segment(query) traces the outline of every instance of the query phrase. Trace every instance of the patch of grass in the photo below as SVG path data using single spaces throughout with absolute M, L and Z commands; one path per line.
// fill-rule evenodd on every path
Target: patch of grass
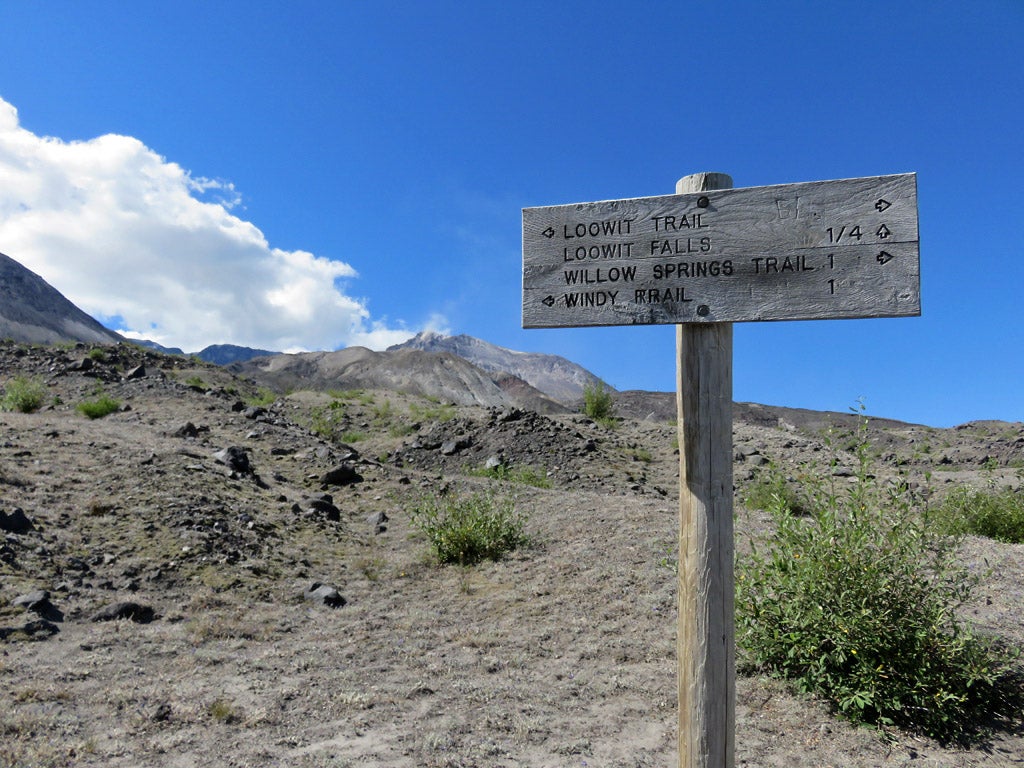
M 78 411 L 90 419 L 96 419 L 104 417 L 115 412 L 121 407 L 121 402 L 106 395 L 101 395 L 94 399 L 84 401 L 75 406 Z
M 855 440 L 859 469 L 851 487 L 840 492 L 823 480 L 807 479 L 807 516 L 796 517 L 778 493 L 770 497 L 776 531 L 736 563 L 737 640 L 743 654 L 741 666 L 792 680 L 801 691 L 817 693 L 832 702 L 837 712 L 854 722 L 903 728 L 945 742 L 970 743 L 986 731 L 1019 717 L 1024 699 L 1024 679 L 1016 655 L 995 641 L 978 635 L 956 617 L 955 609 L 968 599 L 977 580 L 955 560 L 956 539 L 941 536 L 912 503 L 904 488 L 879 486 L 869 471 L 870 456 L 864 428 Z
M 217 699 L 208 706 L 208 713 L 213 719 L 226 724 L 232 724 L 238 722 L 241 718 L 240 713 L 232 703 L 224 699 Z
M 324 406 L 319 406 L 312 409 L 309 418 L 309 428 L 312 433 L 326 440 L 339 442 L 344 431 L 344 425 L 347 419 L 345 403 L 336 399 Z
M 246 399 L 246 403 L 251 406 L 267 406 L 275 402 L 278 398 L 277 393 L 270 389 L 265 387 L 260 387 L 257 392 Z
M 967 487 L 962 487 L 953 491 L 940 506 L 935 515 L 937 523 L 944 532 L 955 535 L 968 534 L 986 537 L 1007 543 L 1018 544 L 1024 543 L 1024 490 L 1000 489 L 977 490 Z
M 88 354 L 88 358 L 95 362 L 100 363 L 105 362 L 107 358 L 105 349 L 100 348 L 91 348 Z
M 768 471 L 759 473 L 747 488 L 744 503 L 748 508 L 766 511 L 781 509 L 788 510 L 789 514 L 803 515 L 808 513 L 807 505 L 796 486 L 790 482 L 780 470 L 775 465 L 768 465 Z
M 492 479 L 507 482 L 518 483 L 539 488 L 552 488 L 552 482 L 545 472 L 532 467 L 513 468 L 502 463 L 493 467 L 482 467 L 468 470 L 468 474 L 472 476 Z
M 507 497 L 497 497 L 489 493 L 476 493 L 468 495 L 451 494 L 440 498 L 424 497 L 410 514 L 413 525 L 425 534 L 434 555 L 440 564 L 473 565 L 486 559 L 497 560 L 507 553 L 525 545 L 528 540 L 524 531 L 526 520 L 524 515 L 516 511 L 514 501 Z
M 347 431 L 341 434 L 341 442 L 346 443 L 355 443 L 367 439 L 369 435 L 365 432 L 359 431 Z
M 644 463 L 651 463 L 653 460 L 653 456 L 649 449 L 639 447 L 632 450 L 632 458 L 636 461 Z
M 365 405 L 371 405 L 375 402 L 375 398 L 373 394 L 360 389 L 352 390 L 328 390 L 328 394 L 334 399 L 346 401 L 353 401 Z
M 37 379 L 32 379 L 22 376 L 16 376 L 7 382 L 4 387 L 4 394 L 0 402 L 0 410 L 11 411 L 23 413 L 31 413 L 42 407 L 46 398 L 46 389 L 42 382 Z
M 426 421 L 447 422 L 455 418 L 456 413 L 456 409 L 454 405 L 450 404 L 441 403 L 435 399 L 427 399 L 432 405 L 424 405 L 417 403 L 410 403 L 409 408 L 410 415 L 414 418 L 419 420 Z

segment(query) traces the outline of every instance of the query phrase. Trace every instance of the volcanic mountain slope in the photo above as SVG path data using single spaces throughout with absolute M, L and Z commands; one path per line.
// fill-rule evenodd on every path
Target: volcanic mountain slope
M 508 374 L 493 376 L 463 358 L 447 352 L 437 353 L 408 348 L 377 352 L 361 347 L 351 347 L 339 351 L 275 355 L 232 364 L 228 369 L 279 390 L 303 388 L 327 390 L 370 388 L 391 389 L 461 405 L 478 405 L 492 407 L 520 407 L 546 413 L 565 412 L 567 408 L 523 381 Z
M 585 388 L 604 385 L 599 378 L 584 368 L 560 356 L 547 354 L 522 352 L 501 347 L 468 335 L 449 336 L 430 331 L 422 332 L 402 344 L 390 347 L 389 351 L 404 349 L 415 349 L 432 352 L 446 352 L 459 356 L 485 371 L 495 374 L 510 374 L 521 379 L 560 403 L 573 404 L 582 399 Z
M 0 342 L 0 393 L 14 382 L 33 382 L 44 394 L 40 411 L 0 413 L 0 766 L 249 766 L 434 768 L 537 766 L 651 767 L 676 764 L 677 456 L 674 427 L 666 421 L 623 419 L 613 429 L 576 413 L 544 414 L 516 407 L 459 406 L 391 389 L 270 393 L 223 368 L 130 345 L 41 347 Z M 952 748 L 895 731 L 887 738 L 836 719 L 823 704 L 755 674 L 737 679 L 737 766 L 974 768 L 1019 766 L 1024 758 L 1024 731 L 1000 731 L 972 748 Z M 1021 482 L 1016 467 L 1024 465 L 1024 425 L 984 422 L 948 430 L 869 420 L 877 480 L 935 486 L 936 498 L 963 484 Z M 751 406 L 737 409 L 733 433 L 738 545 L 769 530 L 769 516 L 743 506 L 750 484 L 770 465 L 793 478 L 815 469 L 845 484 L 857 456 L 827 440 L 821 429 L 847 430 L 849 417 Z M 474 495 L 510 501 L 524 518 L 529 544 L 500 560 L 469 567 L 438 567 L 417 520 L 428 502 Z M 963 613 L 984 629 L 1016 645 L 1024 645 L 1024 548 L 971 538 L 959 556 L 983 581 Z M 76 406 L 103 399 L 115 405 L 110 415 L 90 421 Z
M 0 253 L 0 337 L 28 343 L 50 343 L 79 341 L 105 343 L 115 343 L 122 340 L 119 335 L 107 329 L 76 306 L 43 279 L 10 257 Z

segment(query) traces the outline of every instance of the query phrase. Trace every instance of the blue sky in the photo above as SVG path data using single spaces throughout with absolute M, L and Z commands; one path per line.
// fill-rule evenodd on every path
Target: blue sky
M 1014 0 L 969 2 L 483 2 L 292 2 L 0 2 L 0 250 L 40 274 L 81 307 L 121 329 L 191 351 L 219 341 L 279 349 L 325 349 L 360 343 L 380 348 L 423 329 L 470 334 L 513 349 L 560 354 L 589 368 L 618 389 L 674 389 L 674 330 L 671 326 L 521 330 L 521 208 L 672 193 L 677 178 L 700 170 L 729 173 L 737 187 L 918 172 L 923 310 L 920 318 L 736 324 L 733 393 L 737 400 L 841 411 L 863 397 L 870 414 L 941 426 L 988 418 L 1024 421 L 1024 279 L 1022 167 L 1024 163 L 1024 3 Z

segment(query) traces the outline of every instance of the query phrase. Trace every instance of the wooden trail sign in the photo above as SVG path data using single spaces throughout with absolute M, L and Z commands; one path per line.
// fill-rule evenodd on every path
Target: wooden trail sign
M 911 316 L 920 314 L 919 259 L 916 174 L 910 174 L 694 192 L 683 194 L 523 209 L 523 328 L 703 322 L 723 322 Z
M 705 173 L 682 178 L 671 196 L 523 209 L 523 324 L 524 328 L 677 323 L 677 403 L 680 456 L 678 670 L 679 720 L 678 740 L 680 768 L 733 768 L 735 763 L 735 694 L 732 496 L 732 321 L 890 317 L 920 314 L 919 265 L 916 178 L 913 174 L 737 189 L 726 174 Z

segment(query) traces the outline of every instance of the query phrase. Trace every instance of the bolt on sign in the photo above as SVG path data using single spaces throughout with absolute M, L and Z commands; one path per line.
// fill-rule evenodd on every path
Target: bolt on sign
M 894 175 L 744 188 L 523 209 L 523 328 L 920 316 L 919 248 L 916 173 Z

